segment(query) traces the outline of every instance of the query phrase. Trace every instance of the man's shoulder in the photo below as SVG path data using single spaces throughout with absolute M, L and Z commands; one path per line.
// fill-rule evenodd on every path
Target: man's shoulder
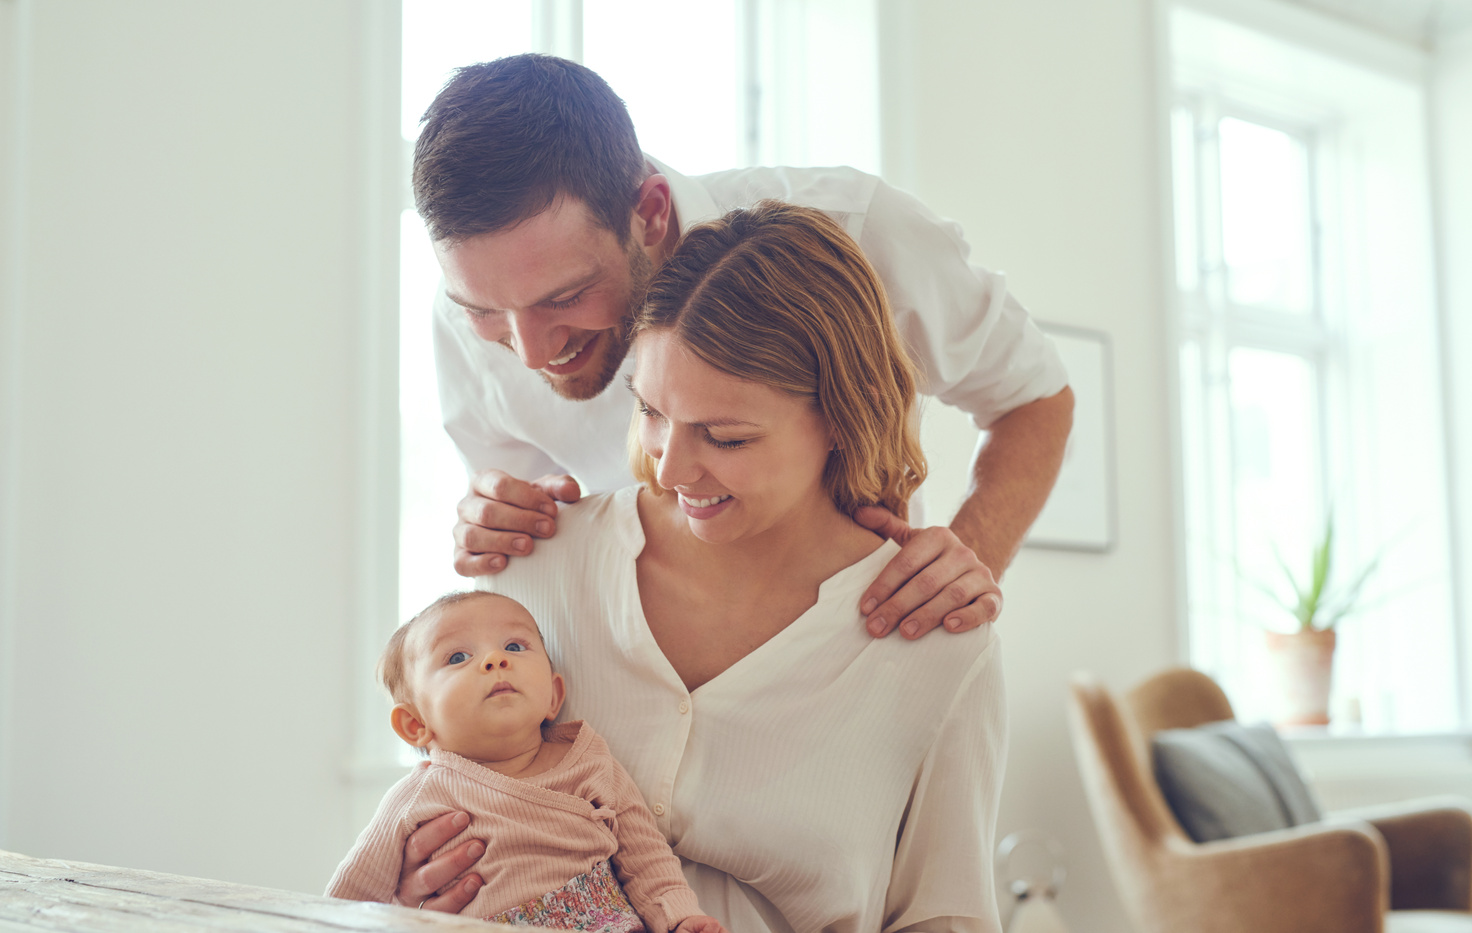
M 736 169 L 697 176 L 723 211 L 747 207 L 765 199 L 776 199 L 834 214 L 865 214 L 881 181 L 878 177 L 847 166 L 819 167 L 792 167 L 777 166 Z

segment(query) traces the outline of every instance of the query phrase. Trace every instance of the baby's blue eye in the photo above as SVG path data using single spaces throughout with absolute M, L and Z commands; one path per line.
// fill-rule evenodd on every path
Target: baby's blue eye
M 507 644 L 505 650 L 509 652 L 519 652 L 526 651 L 527 647 L 520 643 L 513 642 Z
M 457 651 L 450 656 L 448 660 L 449 664 L 453 665 L 462 663 L 470 658 L 469 653 L 462 651 Z

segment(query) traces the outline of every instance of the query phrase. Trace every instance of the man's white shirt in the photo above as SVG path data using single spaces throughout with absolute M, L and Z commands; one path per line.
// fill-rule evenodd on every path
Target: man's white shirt
M 668 178 L 681 231 L 768 198 L 823 210 L 856 239 L 883 282 L 900 333 L 918 369 L 920 391 L 968 412 L 980 429 L 1023 404 L 1058 393 L 1068 381 L 1056 351 L 1007 289 L 1004 277 L 968 262 L 969 248 L 958 225 L 937 216 L 917 200 L 875 177 L 850 168 L 747 168 L 688 178 L 651 159 L 651 163 Z M 552 472 L 573 474 L 586 493 L 610 491 L 633 483 L 626 450 L 633 405 L 623 379 L 634 368 L 632 353 L 611 385 L 593 400 L 570 401 L 555 395 L 537 372 L 524 367 L 512 350 L 476 336 L 463 310 L 448 299 L 441 280 L 432 315 L 439 391 L 445 425 L 471 473 L 494 467 L 528 481 Z

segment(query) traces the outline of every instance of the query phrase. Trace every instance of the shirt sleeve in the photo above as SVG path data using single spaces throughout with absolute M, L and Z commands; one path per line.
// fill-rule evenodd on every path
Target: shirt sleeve
M 464 311 L 446 296 L 443 281 L 437 289 L 432 310 L 432 335 L 439 396 L 443 423 L 470 474 L 487 469 L 500 469 L 518 478 L 529 480 L 551 473 L 567 472 L 536 446 L 511 435 L 493 415 L 494 406 L 506 404 L 487 358 L 488 348 L 466 321 Z
M 652 933 L 667 933 L 688 917 L 701 913 L 696 896 L 683 877 L 680 862 L 659 830 L 654 818 L 632 778 L 620 764 L 610 756 L 609 778 L 617 811 L 615 830 L 619 849 L 613 859 L 615 871 L 632 905 Z
M 970 249 L 957 223 L 941 219 L 915 198 L 881 181 L 876 188 L 858 241 L 884 283 L 898 329 L 921 375 L 921 391 L 968 412 L 981 430 L 1015 408 L 1061 391 L 1067 384 L 1067 375 L 1055 348 L 1007 288 L 1004 276 L 968 262 Z
M 998 933 L 1000 924 L 993 879 L 992 853 L 1006 753 L 1006 712 L 998 643 L 995 639 L 973 665 L 959 688 L 933 744 L 923 762 L 901 828 L 886 899 L 883 932 L 914 931 L 966 933 Z
M 402 867 L 404 843 L 415 826 L 406 820 L 406 814 L 421 789 L 424 772 L 422 766 L 393 786 L 382 800 L 372 820 L 359 836 L 353 847 L 336 870 L 324 893 L 330 897 L 393 904 Z

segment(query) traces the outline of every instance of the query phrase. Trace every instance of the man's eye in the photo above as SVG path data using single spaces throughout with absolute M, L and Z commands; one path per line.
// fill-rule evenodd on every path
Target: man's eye
M 559 310 L 569 308 L 577 304 L 582 299 L 582 293 L 580 292 L 568 298 L 559 300 L 549 299 L 546 301 L 546 305 L 551 308 Z
M 448 658 L 448 664 L 453 665 L 464 663 L 465 661 L 469 660 L 470 656 L 467 652 L 461 651 L 457 651 Z

